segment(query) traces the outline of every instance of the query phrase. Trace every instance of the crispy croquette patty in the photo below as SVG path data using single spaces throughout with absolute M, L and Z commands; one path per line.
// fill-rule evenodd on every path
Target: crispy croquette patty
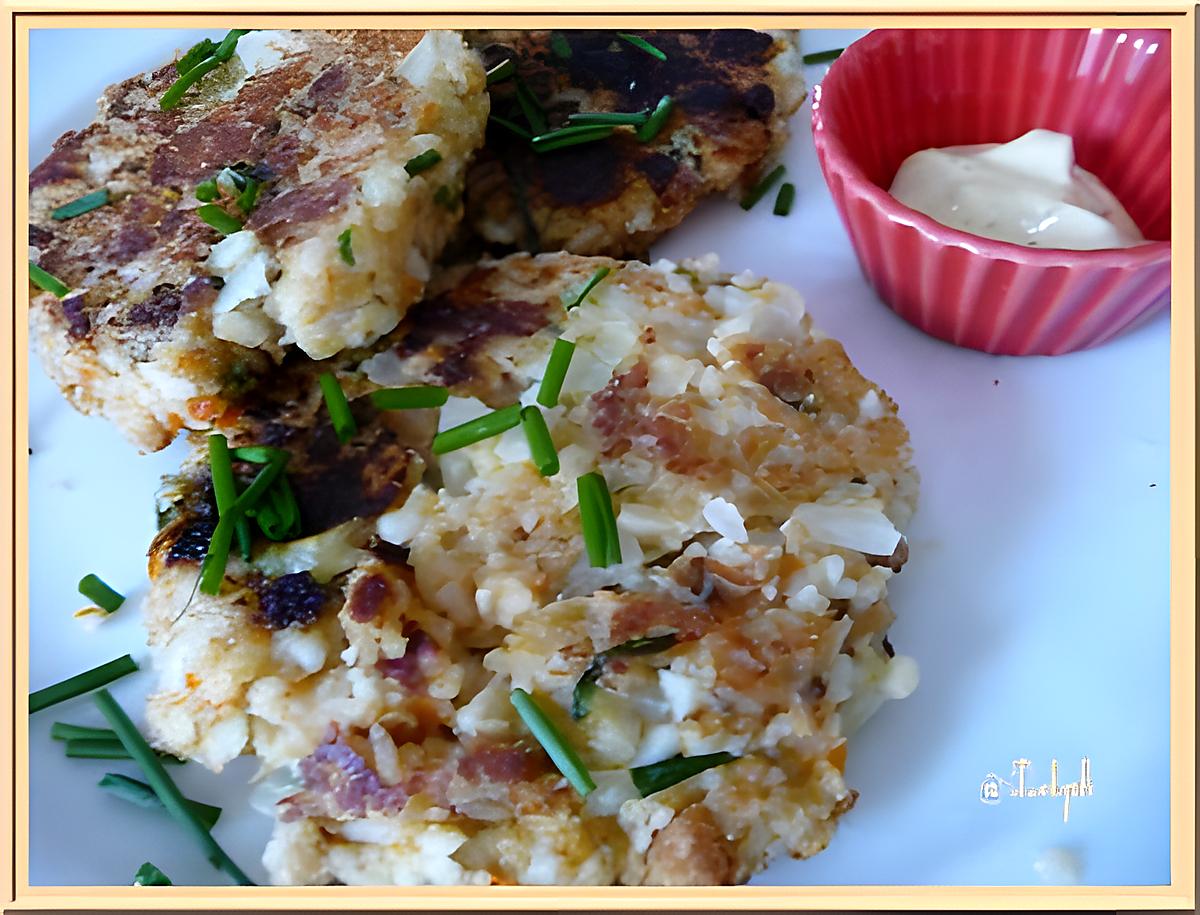
M 547 152 L 533 151 L 531 144 L 495 120 L 488 128 L 487 143 L 469 171 L 466 196 L 468 226 L 488 243 L 536 252 L 561 249 L 587 255 L 642 256 L 660 235 L 677 225 L 708 194 L 723 192 L 740 193 L 783 146 L 788 134 L 786 121 L 804 99 L 804 82 L 795 32 L 760 32 L 742 29 L 637 32 L 666 56 L 660 61 L 609 31 L 468 31 L 467 40 L 481 51 L 487 66 L 514 59 L 518 78 L 499 81 L 490 87 L 493 113 L 522 128 L 530 127 L 517 98 L 519 82 L 538 100 L 550 128 L 562 127 L 574 112 L 651 112 L 668 95 L 674 108 L 655 138 L 640 142 L 630 128 L 619 128 L 608 138 Z
M 295 543 L 256 544 L 250 562 L 231 557 L 220 596 L 195 595 L 199 558 L 167 559 L 184 533 L 210 514 L 202 455 L 184 473 L 179 509 L 154 545 L 147 619 L 158 678 L 147 712 L 155 745 L 217 768 L 243 752 L 262 761 L 260 797 L 277 819 L 264 859 L 273 883 L 725 884 L 743 882 L 777 856 L 820 852 L 856 795 L 843 776 L 848 735 L 886 699 L 905 696 L 916 684 L 913 663 L 890 650 L 887 584 L 908 556 L 902 530 L 917 497 L 907 434 L 889 397 L 855 371 L 839 344 L 814 331 L 794 290 L 747 274 L 720 274 L 714 258 L 652 265 L 558 254 L 510 257 L 450 273 L 371 354 L 339 357 L 336 371 L 359 418 L 359 438 L 314 458 L 328 418 L 315 406 L 290 414 L 295 482 L 353 460 L 356 449 L 392 428 L 410 457 L 352 481 L 393 473 L 401 482 L 384 505 L 361 499 L 355 515 L 309 524 Z M 520 426 L 442 455 L 430 448 L 435 431 L 512 403 L 533 404 L 556 338 L 575 345 L 556 405 L 542 410 L 561 465 L 553 476 L 538 472 Z M 610 490 L 620 556 L 593 567 L 581 528 L 577 479 L 596 470 Z M 597 788 L 583 798 L 556 767 L 509 700 L 513 689 L 526 690 L 581 759 Z M 422 383 L 445 385 L 450 399 L 440 410 L 372 412 L 365 402 L 371 389 Z M 673 759 L 715 755 L 690 778 L 669 774 Z M 233 433 L 237 444 L 265 435 L 261 418 Z M 610 271 L 570 310 L 600 267 Z
M 199 81 L 174 109 L 162 110 L 159 100 L 178 77 L 176 62 L 114 85 L 101 97 L 99 118 L 82 131 L 66 133 L 30 177 L 30 258 L 71 289 L 63 299 L 42 291 L 31 298 L 31 329 L 47 372 L 81 411 L 105 415 L 143 450 L 163 448 L 181 427 L 199 429 L 230 422 L 247 390 L 292 349 L 318 359 L 370 343 L 396 326 L 409 305 L 421 298 L 433 262 L 462 215 L 457 200 L 469 156 L 482 143 L 488 107 L 482 65 L 457 32 L 363 31 L 252 32 L 240 39 L 237 56 Z M 98 190 L 107 190 L 109 203 L 73 219 L 53 219 L 54 209 Z M 218 231 L 197 212 L 201 206 L 217 207 L 235 221 Z M 214 180 L 216 200 L 198 200 L 198 186 Z M 423 169 L 405 167 L 422 155 Z M 258 196 L 241 194 L 250 181 Z

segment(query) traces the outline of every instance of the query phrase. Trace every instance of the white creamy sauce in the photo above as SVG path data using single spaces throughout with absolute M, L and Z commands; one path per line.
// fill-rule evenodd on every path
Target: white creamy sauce
M 1010 142 L 926 149 L 909 156 L 900 166 L 889 192 L 904 204 L 948 226 L 983 237 L 1034 247 L 1080 250 L 1130 247 L 1147 241 L 1121 204 L 1096 176 L 1075 164 L 1072 137 L 1046 129 L 1035 129 Z

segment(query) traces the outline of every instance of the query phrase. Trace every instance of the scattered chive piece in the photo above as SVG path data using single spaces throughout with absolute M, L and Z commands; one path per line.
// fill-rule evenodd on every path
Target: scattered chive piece
M 549 477 L 558 473 L 560 465 L 558 456 L 544 418 L 537 406 L 527 406 L 522 409 L 520 414 L 522 427 L 528 442 L 532 459 L 542 476 Z
M 585 797 L 597 787 L 590 774 L 574 750 L 543 711 L 526 691 L 518 688 L 510 692 L 510 701 L 527 727 L 561 773 L 581 796 Z
M 245 180 L 245 187 L 234 201 L 243 214 L 248 214 L 252 211 L 256 204 L 259 193 L 261 189 L 261 183 L 255 179 L 246 176 Z
M 65 754 L 68 758 L 89 759 L 128 759 L 132 758 L 113 731 L 112 736 L 105 738 L 76 738 L 68 739 L 65 743 Z M 162 761 L 177 764 L 182 764 L 183 760 L 160 752 L 159 756 Z
M 578 145 L 599 141 L 608 138 L 612 134 L 614 129 L 612 125 L 606 126 L 585 126 L 565 127 L 552 131 L 534 136 L 531 142 L 535 151 L 543 153 Z
M 64 297 L 72 290 L 55 277 L 30 260 L 29 265 L 29 276 L 32 283 L 44 291 L 50 292 L 60 299 Z
M 249 508 L 253 508 L 271 487 L 286 465 L 289 456 L 284 452 L 280 451 L 273 455 L 251 483 L 238 497 L 226 515 L 220 517 L 210 540 L 207 552 L 201 565 L 199 588 L 201 592 L 212 595 L 219 594 L 236 521 Z M 234 454 L 244 449 L 235 449 Z
M 109 729 L 88 727 L 59 722 L 53 722 L 50 733 L 51 739 L 60 740 L 91 739 L 103 739 L 116 740 L 116 734 Z
M 448 185 L 442 185 L 435 191 L 434 198 L 435 203 L 449 210 L 456 210 L 461 200 L 461 194 L 455 191 Z
M 494 84 L 505 80 L 511 77 L 515 74 L 516 70 L 514 59 L 509 57 L 498 63 L 486 72 L 486 85 L 490 86 Z
M 172 881 L 158 868 L 150 862 L 145 862 L 139 868 L 134 877 L 132 886 L 173 886 Z
M 218 45 L 209 38 L 204 38 L 181 57 L 176 63 L 177 74 L 183 76 L 198 63 L 212 56 Z
M 208 435 L 208 444 L 211 480 L 219 516 L 227 514 L 237 498 L 237 491 L 227 439 L 223 434 L 216 433 Z M 245 519 L 240 517 L 234 522 L 240 550 L 244 559 L 249 560 L 251 555 L 251 540 L 249 526 Z
M 779 165 L 758 182 L 741 200 L 740 205 L 742 209 L 748 211 L 755 206 L 773 185 L 782 178 L 785 172 L 785 166 Z
M 639 36 L 630 33 L 618 32 L 617 36 L 631 45 L 651 56 L 661 61 L 666 61 L 667 57 L 666 54 Z
M 634 784 L 643 798 L 666 789 L 708 769 L 725 764 L 738 758 L 726 751 L 690 757 L 678 756 L 656 763 L 629 769 Z
M 638 141 L 644 143 L 652 141 L 659 133 L 672 112 L 674 105 L 673 99 L 668 95 L 664 95 L 644 124 L 637 129 L 636 134 Z
M 597 471 L 595 475 L 597 482 L 596 490 L 600 509 L 602 513 L 605 527 L 606 566 L 619 565 L 622 561 L 618 532 L 611 495 L 604 477 Z
M 789 182 L 785 182 L 780 188 L 777 195 L 773 209 L 774 215 L 781 216 L 785 216 L 789 215 L 795 198 L 795 185 Z
M 615 518 L 610 493 L 603 477 L 597 470 L 578 477 L 577 484 L 579 508 L 586 549 L 591 567 L 601 568 L 618 564 L 622 561 Z
M 407 173 L 411 176 L 415 176 L 422 172 L 427 170 L 442 161 L 442 155 L 437 149 L 428 149 L 408 161 L 404 167 Z
M 577 683 L 573 692 L 571 712 L 572 718 L 578 720 L 588 713 L 592 696 L 597 688 L 597 682 L 610 658 L 620 656 L 651 654 L 660 652 L 672 647 L 678 642 L 674 633 L 662 636 L 636 638 L 620 644 L 596 655 Z
M 143 771 L 151 787 L 169 813 L 185 828 L 202 847 L 210 863 L 230 876 L 240 885 L 254 885 L 213 839 L 210 833 L 199 820 L 185 798 L 166 772 L 158 758 L 124 711 L 107 690 L 101 689 L 93 698 L 127 750 Z
M 583 285 L 579 291 L 570 301 L 566 306 L 567 311 L 579 306 L 599 283 L 612 272 L 610 267 L 602 267 L 597 269 L 590 279 Z
M 118 797 L 145 808 L 163 808 L 162 803 L 149 784 L 117 773 L 106 773 L 98 783 L 100 788 Z M 188 799 L 187 803 L 206 828 L 211 830 L 221 816 L 221 808 Z
M 529 126 L 534 136 L 546 133 L 548 129 L 548 123 L 540 103 L 528 88 L 524 81 L 516 77 L 516 99 Z
M 532 139 L 532 135 L 529 131 L 510 120 L 493 114 L 489 116 L 489 120 L 505 128 L 523 139 L 528 140 Z
M 575 344 L 560 337 L 554 343 L 536 398 L 536 402 L 549 409 L 557 405 L 559 395 L 575 349 Z
M 442 406 L 448 401 L 449 391 L 443 387 L 431 385 L 415 385 L 403 388 L 383 389 L 372 392 L 370 397 L 375 407 L 382 410 L 430 409 Z
M 102 188 L 61 206 L 52 211 L 51 215 L 54 220 L 64 220 L 76 217 L 108 204 L 109 200 L 109 192 L 107 188 Z
M 108 613 L 113 613 L 124 603 L 125 597 L 110 587 L 95 574 L 88 574 L 81 579 L 78 585 L 79 593 Z
M 651 114 L 650 109 L 637 112 L 575 112 L 567 116 L 567 126 L 629 126 L 640 127 L 647 121 Z
M 228 61 L 232 56 L 241 37 L 251 31 L 247 29 L 239 30 L 234 29 L 228 32 L 221 42 L 213 52 L 213 57 L 222 62 Z
M 352 249 L 352 233 L 353 227 L 348 227 L 337 238 L 339 253 L 343 261 L 348 265 L 352 267 L 356 265 L 356 261 Z
M 211 227 L 221 233 L 226 235 L 234 233 L 242 229 L 243 223 L 216 204 L 206 204 L 197 208 L 196 215 Z
M 205 75 L 218 67 L 222 62 L 213 57 L 209 57 L 193 65 L 170 86 L 160 100 L 160 109 L 165 111 L 177 107 L 187 90 Z
M 298 505 L 286 475 L 281 475 L 269 490 L 266 497 L 253 511 L 255 519 L 263 533 L 269 540 L 280 541 L 287 540 L 300 535 L 300 519 Z
M 219 190 L 215 179 L 208 179 L 201 182 L 196 186 L 195 193 L 196 199 L 202 202 L 211 202 L 217 199 L 219 195 Z
M 326 371 L 319 378 L 319 382 L 335 433 L 339 441 L 344 444 L 349 441 L 357 433 L 357 427 L 348 402 L 342 387 L 333 373 Z
M 502 433 L 516 426 L 520 421 L 521 404 L 515 404 L 481 416 L 436 434 L 432 443 L 433 454 L 444 454 L 467 446 Z
M 802 63 L 805 65 L 811 65 L 829 62 L 836 59 L 844 52 L 845 48 L 838 48 L 807 54 L 802 56 Z
M 50 706 L 101 687 L 121 677 L 138 670 L 138 666 L 131 656 L 127 654 L 106 663 L 30 694 L 29 699 L 29 710 L 31 714 Z
M 265 464 L 278 460 L 285 460 L 289 457 L 288 452 L 283 449 L 267 446 L 244 446 L 232 449 L 231 454 L 235 459 L 252 463 Z
M 561 59 L 570 59 L 572 56 L 572 50 L 570 45 L 565 36 L 559 31 L 552 31 L 550 41 L 551 48 L 554 54 Z
M 187 90 L 205 75 L 230 59 L 241 36 L 250 30 L 230 30 L 220 44 L 214 46 L 210 39 L 200 43 L 192 48 L 176 65 L 179 78 L 169 87 L 160 100 L 160 109 L 165 110 L 173 109 L 179 104 Z M 209 56 L 200 56 L 209 51 Z M 182 62 L 183 70 L 179 69 Z

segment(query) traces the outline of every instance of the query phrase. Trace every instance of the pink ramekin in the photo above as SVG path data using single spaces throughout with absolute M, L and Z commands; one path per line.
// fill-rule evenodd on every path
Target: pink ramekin
M 959 345 L 999 354 L 1059 354 L 1094 346 L 1145 319 L 1167 304 L 1170 296 L 1170 91 L 1169 32 L 1149 30 L 1052 29 L 875 30 L 846 49 L 814 91 L 812 126 L 820 165 L 867 279 L 894 311 L 925 332 Z M 1077 251 L 1032 248 L 978 237 L 946 226 L 899 203 L 886 191 L 903 159 L 924 148 L 1011 140 L 1037 126 L 1072 135 L 1078 164 L 1096 174 L 1116 195 L 1151 243 L 1133 248 Z

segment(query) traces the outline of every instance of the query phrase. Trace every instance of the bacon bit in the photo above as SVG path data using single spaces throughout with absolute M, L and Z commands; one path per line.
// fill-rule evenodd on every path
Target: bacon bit
M 369 574 L 355 581 L 348 596 L 347 605 L 351 618 L 357 623 L 366 623 L 375 619 L 386 602 L 392 601 L 394 597 L 390 583 L 384 576 L 377 574 Z
M 376 661 L 375 667 L 384 677 L 398 681 L 411 691 L 416 691 L 424 688 L 426 684 L 426 671 L 439 652 L 438 646 L 424 631 L 412 624 L 407 624 L 403 633 L 408 640 L 405 654 L 398 658 L 381 658 Z
M 192 672 L 185 673 L 185 682 L 188 689 L 193 690 L 197 689 L 203 681 Z
M 210 422 L 222 415 L 228 406 L 223 398 L 215 396 L 199 396 L 188 399 L 187 404 L 187 411 L 194 420 L 201 422 Z
M 637 392 L 645 388 L 648 382 L 648 365 L 640 359 L 626 372 L 610 380 L 603 388 L 592 395 L 590 399 L 594 405 L 595 414 L 592 421 L 593 426 L 608 439 L 612 439 L 625 423 L 629 409 L 640 397 Z M 606 451 L 613 447 L 607 440 L 605 446 Z
M 545 754 L 532 752 L 528 749 L 517 745 L 488 745 L 471 751 L 458 762 L 458 774 L 465 779 L 476 783 L 486 781 L 509 784 L 533 780 L 548 772 Z
M 902 536 L 891 556 L 885 556 L 873 554 L 865 554 L 864 558 L 872 566 L 888 567 L 895 573 L 899 573 L 909 557 L 909 550 L 907 539 Z
M 656 630 L 669 629 L 674 631 L 679 642 L 698 639 L 713 626 L 715 621 L 708 605 L 685 605 L 671 598 L 649 595 L 631 595 L 631 599 L 626 599 L 613 615 L 610 625 L 609 638 L 614 646 L 630 640 L 653 634 Z

